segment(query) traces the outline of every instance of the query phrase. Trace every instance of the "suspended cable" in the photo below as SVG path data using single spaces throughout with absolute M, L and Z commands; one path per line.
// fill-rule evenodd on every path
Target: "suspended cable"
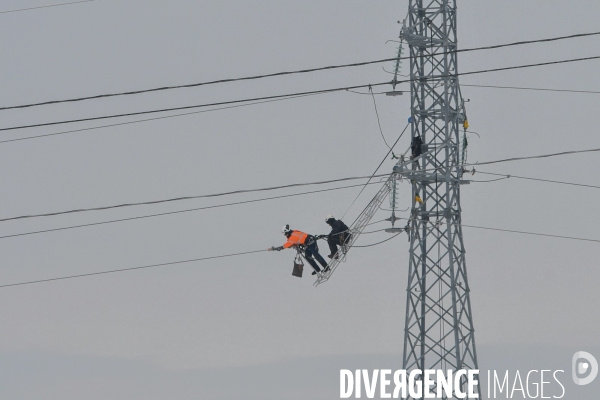
M 552 157 L 568 155 L 579 154 L 591 152 L 596 152 L 600 151 L 600 148 L 596 148 L 592 149 L 569 151 L 533 156 L 528 156 L 518 157 L 488 161 L 474 163 L 470 163 L 459 165 L 451 165 L 447 167 L 437 167 L 418 170 L 415 171 L 422 172 L 429 172 L 436 171 L 441 169 L 450 168 L 454 168 L 464 166 L 464 167 L 468 166 L 475 167 L 483 165 L 487 165 L 499 163 L 518 161 L 534 159 L 548 158 Z M 411 160 L 404 163 L 403 166 L 406 167 L 410 166 L 414 160 Z M 464 172 L 472 172 L 465 169 Z M 427 153 L 425 153 L 419 157 L 421 157 Z M 473 172 L 477 172 L 476 170 Z
M 526 231 L 497 228 L 479 226 L 463 224 L 459 223 L 448 223 L 442 222 L 443 225 L 451 225 L 471 228 L 478 229 L 496 231 L 529 235 L 538 236 L 557 238 L 564 239 L 580 241 L 592 242 L 596 242 L 600 243 L 600 240 L 587 238 L 569 236 L 548 234 L 543 233 L 531 232 Z M 436 223 L 432 221 L 420 220 L 416 220 L 419 222 L 425 222 L 436 226 Z M 402 218 L 398 217 L 397 219 L 401 220 L 405 220 L 409 221 L 409 218 Z
M 116 205 L 78 209 L 48 213 L 34 214 L 0 219 L 0 222 L 22 219 L 51 216 L 92 211 L 97 211 L 118 208 L 146 205 L 159 204 L 163 203 L 203 198 L 219 197 L 229 195 L 273 190 L 312 185 L 316 185 L 368 178 L 362 189 L 342 217 L 343 218 L 373 178 L 380 177 L 389 176 L 389 174 L 383 174 L 375 175 L 385 161 L 404 133 L 410 124 L 407 125 L 372 175 L 368 176 L 352 177 L 322 181 L 303 183 L 299 183 L 256 189 L 247 189 L 206 195 L 188 196 L 141 202 L 120 204 Z M 599 152 L 600 148 L 584 150 L 563 152 L 534 156 L 517 157 L 486 162 L 480 162 L 476 164 L 464 164 L 469 166 L 473 165 L 477 166 L 482 165 L 531 159 L 535 159 L 591 152 Z M 436 170 L 441 168 L 434 168 Z
M 459 83 L 461 87 L 473 87 L 484 88 L 507 89 L 513 89 L 529 91 L 539 91 L 560 92 L 573 93 L 596 94 L 600 94 L 600 91 L 581 90 L 569 89 L 540 88 L 528 87 L 505 86 L 487 85 L 479 85 Z M 371 92 L 363 92 L 348 90 L 348 92 L 356 94 L 365 95 L 371 95 Z M 386 95 L 388 92 L 373 92 L 374 95 Z
M 479 229 L 497 231 L 522 234 L 529 235 L 549 237 L 556 238 L 566 239 L 580 241 L 592 242 L 596 242 L 600 243 L 600 240 L 586 238 L 557 235 L 548 234 L 531 232 L 516 230 L 503 229 L 478 226 L 470 225 L 463 225 L 461 226 L 465 227 Z
M 0 128 L 0 131 L 5 131 L 65 124 L 107 119 L 164 112 L 223 105 L 240 103 L 263 100 L 305 95 L 313 94 L 330 93 L 351 89 L 364 88 L 371 86 L 378 86 L 391 84 L 393 82 L 381 82 L 383 83 L 360 85 L 312 91 L 245 99 L 203 104 L 199 105 L 186 106 L 144 111 L 85 118 L 53 122 L 49 122 L 29 125 L 17 126 L 5 128 Z M 547 62 L 517 66 L 505 67 L 474 71 L 448 75 L 454 77 L 485 73 L 511 70 L 541 66 L 553 65 L 566 63 L 586 61 L 600 59 L 600 55 L 582 58 L 572 59 Z M 426 79 L 440 79 L 445 77 L 443 76 L 429 78 L 419 78 L 419 80 Z M 411 82 L 415 80 L 404 80 L 398 81 L 395 84 Z
M 180 261 L 161 263 L 142 266 L 119 269 L 82 274 L 73 275 L 54 278 L 43 279 L 16 283 L 0 285 L 0 288 L 33 284 L 47 282 L 86 277 L 100 275 L 158 267 L 215 259 L 238 256 L 264 252 L 269 250 L 255 250 L 251 251 L 216 256 L 199 258 Z M 513 233 L 540 236 L 590 242 L 600 242 L 600 240 L 577 237 L 545 234 L 532 232 L 494 228 L 469 225 L 461 225 L 464 227 Z M 381 242 L 364 246 L 352 246 L 355 247 L 371 247 L 383 243 L 396 237 L 402 232 L 399 233 Z M 397 218 L 407 220 L 406 218 Z M 452 224 L 456 226 L 461 224 Z
M 474 163 L 470 164 L 464 164 L 470 166 L 488 165 L 498 163 L 517 161 L 523 160 L 536 159 L 546 158 L 558 156 L 578 154 L 586 153 L 591 152 L 596 152 L 600 151 L 600 148 L 595 148 L 591 149 L 572 151 L 568 151 L 534 156 L 516 157 L 491 161 Z
M 167 199 L 114 205 L 98 207 L 84 208 L 48 213 L 26 215 L 15 217 L 11 217 L 0 219 L 0 222 L 3 222 L 13 220 L 52 216 L 84 212 L 105 210 L 119 208 L 147 205 L 160 204 L 164 203 L 203 198 L 207 198 L 220 197 L 228 195 L 248 193 L 267 191 L 313 185 L 317 185 L 361 179 L 371 178 L 374 176 L 365 176 L 361 177 L 357 177 L 343 178 L 325 181 L 291 184 L 265 188 L 241 190 L 206 195 L 188 196 Z M 361 185 L 353 185 L 356 186 L 363 186 Z M 390 174 L 385 174 L 386 176 Z
M 486 88 L 509 89 L 535 91 L 561 92 L 574 93 L 600 94 L 600 91 L 581 90 L 561 89 L 544 88 L 524 87 L 506 86 L 484 85 L 465 84 L 461 83 L 461 86 L 472 87 Z
M 263 78 L 305 73 L 342 68 L 363 66 L 372 64 L 409 59 L 411 57 L 396 57 L 370 61 L 361 62 L 346 64 L 342 64 L 306 69 L 265 74 L 245 77 L 224 79 L 197 83 L 160 87 L 140 90 L 106 94 L 75 98 L 49 101 L 13 106 L 2 107 L 0 110 L 4 110 L 70 102 L 74 102 L 111 97 L 131 95 L 184 88 L 189 88 L 230 82 L 261 79 Z M 543 39 L 515 42 L 504 44 L 476 47 L 440 53 L 439 55 L 474 51 L 495 49 L 514 46 L 555 41 L 599 35 L 600 32 L 593 32 L 589 33 L 582 33 L 564 36 Z
M 83 0 L 81 1 L 77 1 L 73 2 L 56 4 L 43 6 L 34 7 L 21 9 L 12 10 L 4 11 L 0 11 L 0 14 L 19 12 L 24 11 L 28 11 L 38 9 L 54 7 L 69 5 L 95 1 L 96 0 Z
M 353 245 L 352 247 L 362 248 L 375 246 L 386 242 L 393 239 L 402 233 L 403 232 L 400 232 L 389 238 L 379 242 L 367 245 Z
M 31 281 L 10 284 L 0 285 L 0 288 L 19 286 L 47 282 L 70 279 L 94 276 L 129 271 L 152 268 L 187 263 L 210 260 L 215 259 L 238 256 L 264 252 L 268 250 L 254 250 L 256 251 L 251 251 L 208 257 L 199 258 L 179 261 L 154 264 L 149 265 L 104 271 L 66 276 L 54 278 L 43 279 Z
M 507 175 L 496 179 L 486 180 L 473 180 L 469 179 L 469 182 L 472 183 L 482 183 L 497 182 L 497 181 L 509 179 L 511 176 L 512 175 Z
M 560 181 L 545 179 L 529 177 L 515 175 L 509 174 L 511 175 L 493 173 L 480 171 L 475 172 L 488 175 L 499 176 L 503 176 L 511 178 L 528 180 L 559 184 L 574 186 L 584 187 L 591 188 L 600 189 L 600 186 L 594 185 L 574 183 L 572 182 Z
M 522 65 L 509 67 L 502 67 L 490 69 L 455 74 L 451 74 L 451 76 L 461 76 L 479 74 L 484 73 L 504 71 L 534 67 L 543 66 L 553 65 L 593 60 L 600 59 L 600 56 L 593 56 L 589 57 L 586 57 L 554 61 Z M 400 80 L 398 83 L 402 83 Z
M 0 131 L 5 131 L 21 129 L 56 125 L 107 119 L 149 114 L 184 110 L 188 109 L 209 107 L 258 101 L 265 100 L 278 99 L 290 97 L 296 97 L 305 95 L 331 93 L 341 91 L 348 89 L 361 88 L 367 88 L 369 84 L 355 86 L 336 88 L 288 94 L 268 96 L 262 97 L 227 101 L 188 106 L 176 107 L 136 112 L 117 114 L 97 117 L 93 117 L 70 120 L 36 124 L 5 128 L 0 128 Z M 388 82 L 372 84 L 369 86 L 378 86 L 391 84 Z
M 67 230 L 86 227 L 136 220 L 150 218 L 154 217 L 184 213 L 209 209 L 259 202 L 270 200 L 286 198 L 318 193 L 333 191 L 350 188 L 359 187 L 364 186 L 361 184 L 324 189 L 285 195 L 276 196 L 258 199 L 206 206 L 168 212 L 158 213 L 134 217 L 116 219 L 105 221 L 75 225 L 57 228 L 34 231 L 0 236 L 0 239 L 4 239 L 14 237 L 26 236 L 36 234 Z M 370 223 L 369 225 L 385 221 L 386 220 Z M 377 184 L 380 182 L 372 182 L 368 184 Z
M 72 130 L 39 135 L 13 139 L 1 140 L 0 144 L 5 143 L 49 137 L 78 132 L 100 129 L 105 128 L 139 123 L 184 116 L 210 112 L 248 106 L 274 102 L 317 95 L 319 94 L 309 94 L 307 95 L 293 96 L 263 101 L 252 102 L 210 109 L 170 115 L 125 122 L 78 129 Z

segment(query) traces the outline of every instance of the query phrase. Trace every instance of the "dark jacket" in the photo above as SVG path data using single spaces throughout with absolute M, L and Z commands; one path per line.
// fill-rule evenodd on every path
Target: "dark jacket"
M 413 158 L 420 156 L 422 153 L 422 141 L 420 137 L 421 136 L 416 136 L 412 138 L 411 149 L 411 153 Z
M 340 220 L 333 220 L 335 221 L 329 225 L 333 228 L 332 229 L 329 235 L 330 237 L 334 235 L 336 235 L 342 232 L 348 231 L 349 228 Z

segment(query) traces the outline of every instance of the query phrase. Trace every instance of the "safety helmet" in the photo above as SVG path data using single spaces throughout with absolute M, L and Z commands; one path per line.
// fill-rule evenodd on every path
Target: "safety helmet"
M 289 224 L 286 224 L 282 229 L 282 233 L 288 235 L 286 234 L 290 234 L 292 231 L 289 226 Z
M 333 220 L 336 218 L 332 217 L 334 216 L 330 214 L 326 216 L 325 222 L 330 222 L 328 221 Z

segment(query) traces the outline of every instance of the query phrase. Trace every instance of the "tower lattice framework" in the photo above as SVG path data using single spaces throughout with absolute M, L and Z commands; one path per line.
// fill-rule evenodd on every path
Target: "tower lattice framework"
M 456 0 L 409 0 L 409 12 L 401 36 L 408 45 L 410 54 L 411 124 L 412 137 L 421 137 L 423 154 L 413 159 L 412 168 L 404 173 L 412 181 L 413 203 L 410 225 L 410 253 L 406 311 L 403 368 L 407 370 L 439 369 L 443 370 L 478 369 L 474 332 L 461 222 L 460 187 L 462 174 L 460 132 L 466 118 L 458 80 L 457 50 L 457 29 Z M 422 204 L 416 200 L 417 196 L 422 200 Z

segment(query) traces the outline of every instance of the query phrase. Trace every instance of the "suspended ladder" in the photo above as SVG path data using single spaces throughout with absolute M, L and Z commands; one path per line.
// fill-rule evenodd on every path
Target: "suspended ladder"
M 338 250 L 337 257 L 331 260 L 328 265 L 328 270 L 322 272 L 317 275 L 317 279 L 313 285 L 316 286 L 329 280 L 332 275 L 341 262 L 343 262 L 347 254 L 366 226 L 368 225 L 375 214 L 379 209 L 381 205 L 390 192 L 392 187 L 395 187 L 395 180 L 399 179 L 400 174 L 395 170 L 387 179 L 381 188 L 349 228 L 351 235 L 350 239 Z

